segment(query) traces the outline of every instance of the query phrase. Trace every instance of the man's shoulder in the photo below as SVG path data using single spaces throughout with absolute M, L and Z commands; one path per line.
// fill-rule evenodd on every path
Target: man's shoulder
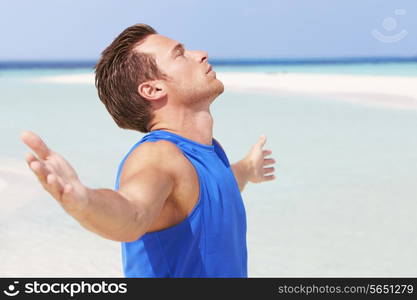
M 144 142 L 138 145 L 129 155 L 125 162 L 125 170 L 128 172 L 137 172 L 144 168 L 156 168 L 161 171 L 170 172 L 176 172 L 176 170 L 180 169 L 184 159 L 182 152 L 174 143 L 164 140 L 154 141 Z
M 152 157 L 161 157 L 159 156 L 168 157 L 174 157 L 180 155 L 182 153 L 178 146 L 172 142 L 165 140 L 159 140 L 153 141 L 144 142 L 137 146 L 133 152 L 137 152 L 134 155 L 139 159 L 140 154 L 146 155 Z

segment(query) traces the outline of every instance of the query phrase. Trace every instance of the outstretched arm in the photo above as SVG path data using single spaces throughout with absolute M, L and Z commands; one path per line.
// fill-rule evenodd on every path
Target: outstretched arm
M 108 239 L 127 242 L 135 240 L 145 233 L 156 217 L 159 215 L 165 201 L 173 189 L 173 177 L 163 169 L 158 168 L 161 164 L 154 163 L 159 159 L 158 155 L 151 155 L 139 172 L 132 173 L 124 182 L 123 186 L 117 191 L 109 189 L 90 189 L 81 183 L 74 169 L 61 155 L 47 147 L 40 137 L 28 130 L 21 133 L 21 140 L 36 153 L 37 157 L 30 153 L 25 157 L 30 168 L 35 174 L 43 188 L 54 197 L 67 213 L 77 220 L 83 227 Z M 149 149 L 155 154 L 155 149 Z
M 266 166 L 274 164 L 275 160 L 266 156 L 272 154 L 272 150 L 264 150 L 263 147 L 266 142 L 266 136 L 262 135 L 258 141 L 251 149 L 249 153 L 241 160 L 231 165 L 234 174 L 239 186 L 241 193 L 248 182 L 258 183 L 275 179 L 275 175 L 269 174 L 275 171 L 275 167 L 266 167 Z

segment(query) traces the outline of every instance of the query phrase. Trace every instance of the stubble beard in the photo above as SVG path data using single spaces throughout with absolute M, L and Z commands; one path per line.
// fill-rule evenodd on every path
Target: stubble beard
M 224 92 L 224 86 L 222 82 L 217 79 L 214 79 L 216 82 L 205 83 L 205 84 L 202 89 L 189 89 L 186 91 L 184 91 L 188 98 L 189 96 L 190 98 L 190 103 L 197 104 L 201 104 L 205 106 L 205 105 L 210 104 L 220 95 Z

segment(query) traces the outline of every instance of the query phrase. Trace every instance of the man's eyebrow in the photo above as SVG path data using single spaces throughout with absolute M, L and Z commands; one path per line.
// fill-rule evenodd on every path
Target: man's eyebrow
M 174 54 L 177 53 L 175 52 L 179 50 L 184 49 L 184 47 L 185 45 L 181 43 L 178 43 L 178 44 L 174 46 L 174 47 L 170 52 L 172 57 L 174 57 Z

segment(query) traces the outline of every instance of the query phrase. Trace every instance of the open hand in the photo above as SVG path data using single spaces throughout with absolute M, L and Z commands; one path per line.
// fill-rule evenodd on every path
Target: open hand
M 31 153 L 27 154 L 25 159 L 29 167 L 34 173 L 45 190 L 51 194 L 62 206 L 71 215 L 82 213 L 88 202 L 88 190 L 80 181 L 73 167 L 59 154 L 51 150 L 42 140 L 39 136 L 32 132 L 28 131 L 23 131 L 20 136 L 21 140 L 36 153 L 37 157 Z
M 272 154 L 272 150 L 262 149 L 266 142 L 266 136 L 262 135 L 259 139 L 257 143 L 252 147 L 248 155 L 244 159 L 246 162 L 248 169 L 248 181 L 255 183 L 257 183 L 265 181 L 269 181 L 275 179 L 275 175 L 269 174 L 275 171 L 275 167 L 266 167 L 266 166 L 274 164 L 275 160 L 266 156 Z

